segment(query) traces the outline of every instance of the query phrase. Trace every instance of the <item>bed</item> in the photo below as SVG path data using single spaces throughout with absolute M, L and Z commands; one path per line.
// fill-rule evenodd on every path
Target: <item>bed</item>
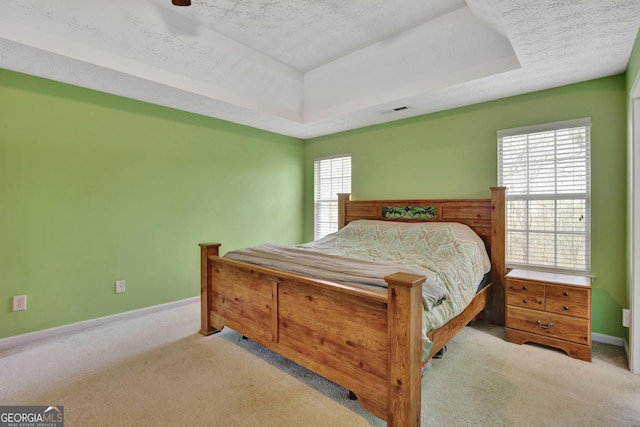
M 355 395 L 364 409 L 387 421 L 388 426 L 419 426 L 421 416 L 421 366 L 441 348 L 463 327 L 484 310 L 491 322 L 504 325 L 505 225 L 505 187 L 491 187 L 491 198 L 480 199 L 398 200 L 351 200 L 348 194 L 339 195 L 339 228 L 364 220 L 407 223 L 426 222 L 453 222 L 466 225 L 474 231 L 485 245 L 491 263 L 490 284 L 481 288 L 462 311 L 443 325 L 427 333 L 428 340 L 424 340 L 424 307 L 423 284 L 428 283 L 427 275 L 414 274 L 409 270 L 392 273 L 383 277 L 386 287 L 361 286 L 348 282 L 328 280 L 305 274 L 220 256 L 220 243 L 201 243 L 201 333 L 209 336 L 226 326 L 344 387 Z M 425 356 L 425 341 L 431 347 Z

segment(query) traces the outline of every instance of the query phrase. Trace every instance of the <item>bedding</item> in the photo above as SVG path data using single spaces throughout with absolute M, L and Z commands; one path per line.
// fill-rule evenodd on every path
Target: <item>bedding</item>
M 372 220 L 356 220 L 334 233 L 312 242 L 290 246 L 269 244 L 228 252 L 225 257 L 241 261 L 272 267 L 327 280 L 362 286 L 387 287 L 383 277 L 400 271 L 427 277 L 422 289 L 424 333 L 438 328 L 464 310 L 474 296 L 478 286 L 491 266 L 484 244 L 478 235 L 467 226 L 459 223 L 435 222 L 407 223 Z
M 383 278 L 388 275 L 400 272 L 419 275 L 425 275 L 419 270 L 402 264 L 386 263 L 338 255 L 298 246 L 289 246 L 273 244 L 264 244 L 228 253 L 224 257 L 236 260 L 266 266 L 317 278 L 362 287 L 372 286 L 387 288 L 387 283 Z M 423 305 L 427 310 L 442 302 L 446 296 L 445 290 L 439 283 L 429 279 L 422 287 Z

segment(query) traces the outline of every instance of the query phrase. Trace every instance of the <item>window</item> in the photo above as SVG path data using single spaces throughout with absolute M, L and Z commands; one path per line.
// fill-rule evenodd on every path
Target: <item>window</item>
M 498 131 L 498 164 L 499 185 L 507 187 L 506 240 L 507 266 L 513 267 L 550 269 L 556 271 L 590 273 L 590 119 L 586 118 L 522 128 Z
M 314 240 L 323 237 L 338 230 L 338 193 L 351 193 L 351 155 L 341 155 L 340 157 L 336 157 L 320 159 L 316 159 L 314 163 Z

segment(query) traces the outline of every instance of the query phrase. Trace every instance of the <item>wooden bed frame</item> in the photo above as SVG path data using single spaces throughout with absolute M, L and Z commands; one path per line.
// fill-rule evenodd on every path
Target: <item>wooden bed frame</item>
M 400 273 L 385 277 L 389 289 L 369 290 L 219 257 L 220 243 L 201 244 L 201 333 L 208 336 L 226 326 L 344 387 L 356 395 L 364 409 L 387 421 L 388 426 L 420 426 L 421 408 L 421 341 L 422 319 L 421 286 L 425 277 Z M 455 334 L 485 308 L 493 323 L 504 325 L 505 225 L 505 187 L 491 187 L 491 199 L 349 201 L 349 194 L 340 195 L 339 224 L 340 228 L 357 218 L 382 219 L 382 206 L 435 206 L 436 221 L 460 222 L 469 225 L 483 239 L 490 254 L 492 266 L 492 284 L 480 291 L 464 311 L 441 328 L 431 331 L 428 335 L 433 342 L 432 355 L 439 351 Z

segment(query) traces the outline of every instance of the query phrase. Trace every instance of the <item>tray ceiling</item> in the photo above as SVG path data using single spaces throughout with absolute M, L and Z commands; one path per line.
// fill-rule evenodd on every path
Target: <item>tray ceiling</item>
M 302 138 L 308 138 L 621 73 L 625 70 L 640 24 L 640 0 L 192 0 L 191 7 L 175 7 L 170 0 L 0 0 L 0 67 Z

